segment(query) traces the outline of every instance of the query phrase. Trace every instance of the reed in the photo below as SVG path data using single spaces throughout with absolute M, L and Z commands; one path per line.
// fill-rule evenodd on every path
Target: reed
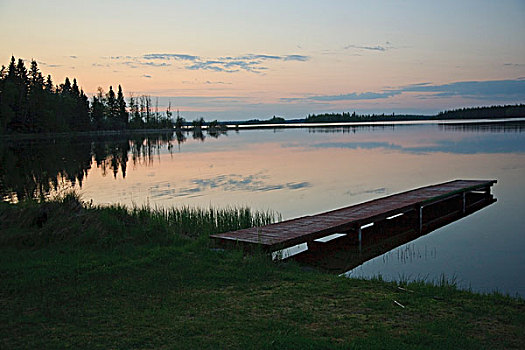
M 78 193 L 69 192 L 50 199 L 27 200 L 17 204 L 0 203 L 0 245 L 8 245 L 38 247 L 65 241 L 79 245 L 91 244 L 112 247 L 122 243 L 133 243 L 140 244 L 148 242 L 162 244 L 169 244 L 181 239 L 196 239 L 202 237 L 206 238 L 211 234 L 269 224 L 281 219 L 280 215 L 273 211 L 257 211 L 246 207 L 206 208 L 189 207 L 153 208 L 149 205 L 129 207 L 120 204 L 98 205 L 83 201 Z

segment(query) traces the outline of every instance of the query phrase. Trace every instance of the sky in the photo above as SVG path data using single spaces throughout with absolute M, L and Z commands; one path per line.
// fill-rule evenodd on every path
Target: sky
M 275 115 L 290 119 L 304 117 L 312 113 L 355 111 L 359 113 L 411 113 L 434 114 L 439 111 L 462 107 L 525 103 L 525 0 L 362 1 L 344 0 L 215 1 L 209 0 L 176 1 L 162 0 L 137 1 L 111 0 L 100 1 L 54 0 L 40 1 L 0 0 L 0 64 L 8 65 L 11 55 L 28 61 L 35 59 L 44 74 L 51 74 L 56 84 L 63 82 L 65 77 L 76 78 L 86 93 L 94 94 L 99 86 L 104 89 L 121 84 L 126 95 L 150 94 L 162 109 L 169 103 L 189 120 L 199 118 L 225 120 L 267 119 Z

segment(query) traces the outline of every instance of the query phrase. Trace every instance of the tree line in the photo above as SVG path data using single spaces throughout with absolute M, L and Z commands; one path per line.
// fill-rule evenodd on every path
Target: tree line
M 32 60 L 28 69 L 22 59 L 17 60 L 12 56 L 8 67 L 2 66 L 0 70 L 0 133 L 16 132 L 31 133 L 81 131 L 138 129 L 149 128 L 154 129 L 180 127 L 185 124 L 184 118 L 178 116 L 174 123 L 170 105 L 164 113 L 159 111 L 157 100 L 154 106 L 150 96 L 144 95 L 135 97 L 131 96 L 127 103 L 121 86 L 115 92 L 111 85 L 107 94 L 99 87 L 97 94 L 90 100 L 74 78 L 72 81 L 66 77 L 64 83 L 58 85 L 54 84 L 51 75 L 44 77 L 36 61 Z
M 510 118 L 525 117 L 525 104 L 521 104 L 517 105 L 512 105 L 481 107 L 466 108 L 444 111 L 437 114 L 437 119 L 476 119 L 499 118 Z
M 309 114 L 304 120 L 304 122 L 313 123 L 348 122 L 361 122 L 384 121 L 411 121 L 415 120 L 466 119 L 507 118 L 512 118 L 525 117 L 525 104 L 511 105 L 467 108 L 438 112 L 438 114 L 430 116 L 426 115 L 388 114 L 375 114 L 359 115 L 354 112 L 351 115 L 349 112 L 337 113 Z

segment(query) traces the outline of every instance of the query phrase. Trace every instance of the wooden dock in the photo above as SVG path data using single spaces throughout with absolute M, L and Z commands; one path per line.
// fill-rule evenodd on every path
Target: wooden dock
M 492 199 L 491 188 L 497 181 L 493 180 L 455 180 L 449 182 L 423 187 L 335 210 L 311 216 L 306 216 L 269 225 L 218 234 L 210 236 L 218 245 L 241 245 L 247 247 L 259 246 L 268 251 L 273 251 L 293 246 L 298 244 L 312 242 L 317 239 L 338 233 L 354 234 L 360 242 L 362 231 L 374 224 L 379 224 L 385 220 L 391 220 L 400 216 L 413 217 L 420 232 L 424 230 L 426 225 L 431 225 L 433 216 L 440 217 L 434 213 L 440 205 L 455 206 L 459 212 L 466 213 L 488 198 Z

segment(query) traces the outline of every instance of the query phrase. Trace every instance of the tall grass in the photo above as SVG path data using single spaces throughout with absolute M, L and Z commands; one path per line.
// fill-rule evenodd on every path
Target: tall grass
M 49 199 L 37 201 L 29 200 L 14 204 L 0 202 L 0 245 L 9 245 L 37 247 L 52 243 L 65 241 L 78 244 L 93 244 L 103 246 L 113 246 L 122 242 L 139 243 L 151 242 L 166 244 L 185 238 L 195 239 L 201 237 L 207 237 L 212 234 L 269 224 L 281 219 L 280 215 L 272 211 L 254 211 L 247 207 L 209 208 L 178 207 L 166 208 L 153 208 L 146 206 L 129 208 L 120 204 L 106 205 L 95 205 L 82 201 L 77 193 L 71 192 Z
M 171 231 L 184 236 L 195 238 L 203 235 L 208 236 L 212 234 L 226 232 L 246 228 L 266 225 L 281 220 L 281 216 L 273 211 L 253 211 L 248 207 L 207 208 L 187 207 L 189 206 L 166 208 L 152 208 L 148 206 L 134 207 L 127 211 L 129 216 L 139 219 L 145 218 L 155 220 L 164 223 Z

